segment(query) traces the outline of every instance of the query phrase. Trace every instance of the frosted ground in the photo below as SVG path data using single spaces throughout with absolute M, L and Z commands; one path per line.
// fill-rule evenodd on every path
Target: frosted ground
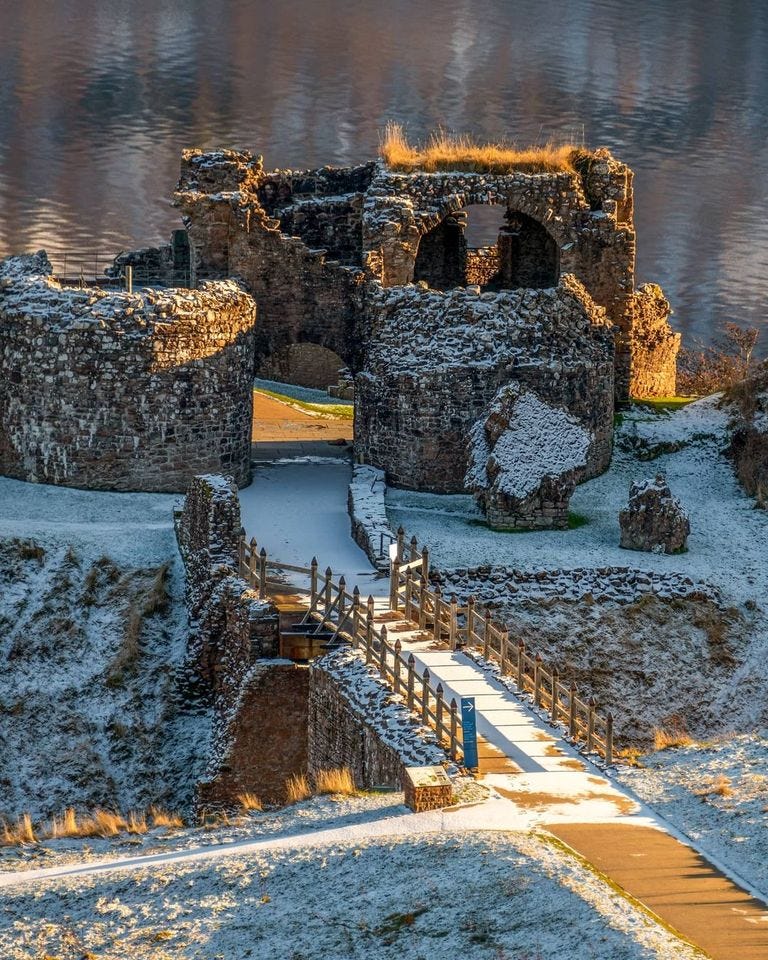
M 596 874 L 540 836 L 510 833 L 473 836 L 452 834 L 372 839 L 352 834 L 347 841 L 314 848 L 306 834 L 284 848 L 242 852 L 225 846 L 209 850 L 208 861 L 174 860 L 174 837 L 165 844 L 166 862 L 124 873 L 114 870 L 27 886 L 5 887 L 0 925 L 0 950 L 6 960 L 27 960 L 44 955 L 70 960 L 93 954 L 101 960 L 188 958 L 262 958 L 266 960 L 342 960 L 355 957 L 388 960 L 453 957 L 540 960 L 561 956 L 564 944 L 573 960 L 686 960 L 698 955 L 599 879 Z M 367 804 L 372 815 L 392 809 L 389 799 L 371 798 L 342 802 L 341 821 L 349 820 L 349 804 L 354 803 L 359 813 Z M 284 814 L 289 819 L 319 803 L 327 827 L 334 828 L 333 801 L 312 801 Z

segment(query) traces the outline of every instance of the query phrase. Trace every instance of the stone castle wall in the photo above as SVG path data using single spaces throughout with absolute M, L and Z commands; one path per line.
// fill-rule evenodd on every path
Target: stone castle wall
M 250 480 L 251 386 L 256 309 L 252 298 L 233 280 L 204 284 L 195 290 L 144 290 L 133 294 L 61 287 L 50 276 L 50 265 L 44 254 L 7 259 L 0 264 L 0 355 L 4 377 L 0 383 L 0 473 L 20 479 L 95 489 L 162 491 L 183 491 L 194 474 L 214 472 L 230 473 L 241 486 Z
M 565 276 L 556 290 L 520 290 L 474 296 L 471 291 L 457 289 L 443 293 L 408 287 L 381 291 L 380 323 L 375 330 L 366 370 L 356 378 L 355 459 L 385 470 L 389 482 L 403 487 L 446 493 L 462 492 L 468 463 L 468 442 L 471 428 L 491 404 L 500 386 L 514 379 L 551 404 L 565 408 L 586 427 L 593 438 L 582 479 L 600 474 L 609 464 L 612 446 L 613 416 L 613 339 L 604 317 L 578 282 Z

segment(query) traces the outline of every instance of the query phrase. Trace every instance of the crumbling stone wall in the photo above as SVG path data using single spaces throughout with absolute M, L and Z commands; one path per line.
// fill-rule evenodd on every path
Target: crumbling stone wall
M 628 338 L 630 380 L 629 385 L 629 395 L 637 398 L 670 397 L 676 396 L 676 365 L 681 342 L 681 335 L 672 331 L 669 324 L 670 306 L 659 286 L 655 284 L 645 284 L 633 294 L 631 305 L 633 320 Z
M 487 411 L 500 388 L 513 379 L 554 405 L 568 410 L 586 428 L 592 439 L 580 480 L 600 474 L 610 462 L 613 425 L 613 339 L 602 312 L 576 280 L 565 276 L 555 290 L 522 290 L 483 294 L 480 298 L 463 289 L 427 294 L 413 286 L 380 291 L 379 321 L 369 350 L 367 369 L 356 378 L 355 459 L 383 469 L 390 483 L 408 488 L 447 493 L 463 492 L 468 462 L 468 442 L 471 428 Z
M 358 788 L 365 789 L 381 786 L 401 789 L 403 769 L 407 766 L 428 766 L 445 764 L 448 758 L 430 733 L 426 734 L 402 704 L 354 651 L 341 648 L 311 663 L 309 683 L 308 766 L 311 775 L 321 770 L 348 767 Z
M 182 491 L 196 473 L 226 472 L 242 486 L 250 481 L 252 363 L 256 310 L 252 298 L 233 280 L 205 283 L 195 290 L 148 290 L 132 293 L 63 287 L 50 277 L 51 265 L 44 253 L 8 259 L 0 263 L 0 354 L 4 376 L 0 382 L 0 473 L 19 479 L 95 489 L 162 491 Z

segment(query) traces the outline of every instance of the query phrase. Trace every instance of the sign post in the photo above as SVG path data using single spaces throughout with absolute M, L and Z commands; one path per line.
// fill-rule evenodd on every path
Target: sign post
M 462 736 L 464 759 L 464 766 L 468 769 L 477 769 L 479 765 L 477 742 L 475 697 L 461 697 Z

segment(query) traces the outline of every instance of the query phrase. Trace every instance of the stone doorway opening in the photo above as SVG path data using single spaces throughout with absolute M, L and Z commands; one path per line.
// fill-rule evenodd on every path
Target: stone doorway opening
M 286 345 L 277 349 L 264 358 L 258 368 L 257 375 L 261 378 L 309 388 L 324 390 L 337 386 L 344 377 L 346 365 L 340 356 L 326 347 L 311 342 L 301 342 Z

